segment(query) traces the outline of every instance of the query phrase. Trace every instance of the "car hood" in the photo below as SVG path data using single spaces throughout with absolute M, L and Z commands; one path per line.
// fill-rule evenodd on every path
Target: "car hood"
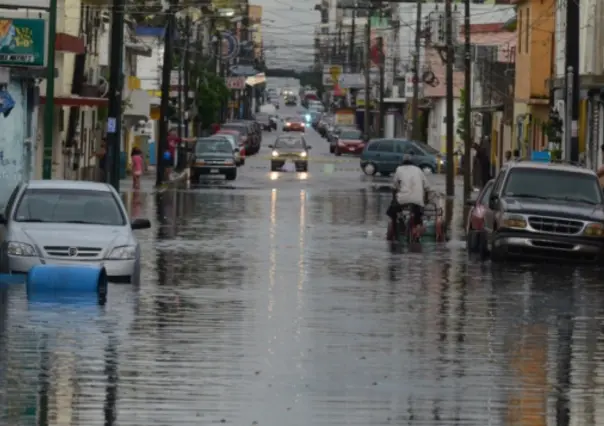
M 507 197 L 503 199 L 505 211 L 526 214 L 530 214 L 559 217 L 571 219 L 576 219 L 604 221 L 604 206 L 600 205 L 592 205 L 580 203 L 573 203 L 565 201 L 532 199 Z
M 100 248 L 115 247 L 134 243 L 130 228 L 125 226 L 110 226 L 96 225 L 74 224 L 30 223 L 17 224 L 13 222 L 12 232 L 15 233 L 11 237 L 16 239 L 20 239 L 21 235 L 26 237 L 27 241 L 38 246 L 82 246 Z

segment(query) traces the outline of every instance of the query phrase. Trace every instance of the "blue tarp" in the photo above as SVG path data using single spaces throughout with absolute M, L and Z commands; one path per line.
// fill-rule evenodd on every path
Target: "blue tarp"
M 550 162 L 551 160 L 551 153 L 548 151 L 533 151 L 531 157 L 531 161 L 540 162 Z

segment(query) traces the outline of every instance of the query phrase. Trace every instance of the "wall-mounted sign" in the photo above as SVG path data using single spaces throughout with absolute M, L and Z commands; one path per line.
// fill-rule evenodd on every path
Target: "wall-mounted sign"
M 46 39 L 46 21 L 42 19 L 8 18 L 4 18 L 0 17 L 0 66 L 24 66 L 41 67 L 45 66 L 45 54 L 47 46 Z

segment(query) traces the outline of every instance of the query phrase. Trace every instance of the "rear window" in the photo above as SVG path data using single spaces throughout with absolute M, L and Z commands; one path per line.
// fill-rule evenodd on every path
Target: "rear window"
M 221 126 L 221 129 L 228 130 L 235 130 L 245 135 L 249 132 L 248 131 L 247 125 L 243 124 L 228 124 Z
M 15 211 L 14 218 L 15 222 L 38 222 L 61 223 L 88 224 L 115 226 L 125 226 L 127 222 L 115 196 L 110 192 L 101 191 L 58 188 L 40 188 L 36 189 L 27 189 L 21 198 Z
M 208 153 L 231 153 L 233 149 L 232 145 L 227 139 L 219 138 L 221 139 L 201 140 L 197 141 L 195 148 L 195 152 L 199 154 Z
M 340 133 L 340 138 L 343 139 L 360 139 L 362 135 L 360 131 L 359 130 L 355 130 L 343 129 Z

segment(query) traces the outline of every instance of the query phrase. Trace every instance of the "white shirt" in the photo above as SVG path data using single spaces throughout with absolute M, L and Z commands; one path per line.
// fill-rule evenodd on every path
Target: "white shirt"
M 428 182 L 424 172 L 419 167 L 412 165 L 401 165 L 396 170 L 394 176 L 394 185 L 397 190 L 397 200 L 399 204 L 415 204 L 424 207 L 424 194 L 430 190 Z

